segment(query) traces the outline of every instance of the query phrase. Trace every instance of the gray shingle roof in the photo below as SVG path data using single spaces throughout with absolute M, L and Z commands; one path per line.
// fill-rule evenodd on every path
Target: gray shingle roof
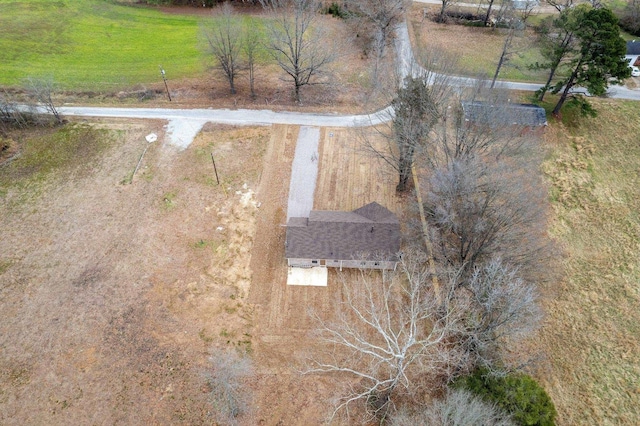
M 400 226 L 397 217 L 386 208 L 374 202 L 350 212 L 336 211 L 311 211 L 309 218 L 290 218 L 287 224 L 286 239 L 286 258 L 292 258 L 344 260 L 396 260 L 396 255 L 400 249 Z
M 494 125 L 498 124 L 503 125 L 513 125 L 537 127 L 547 125 L 546 113 L 544 109 L 538 106 L 530 104 L 507 104 L 495 105 L 488 103 L 473 101 L 471 102 L 462 102 L 464 113 L 464 117 L 466 121 L 482 124 Z
M 626 46 L 626 54 L 629 55 L 640 55 L 640 41 L 627 41 Z

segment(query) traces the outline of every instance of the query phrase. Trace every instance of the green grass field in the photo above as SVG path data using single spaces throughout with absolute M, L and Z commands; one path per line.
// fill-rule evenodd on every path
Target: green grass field
M 105 0 L 30 0 L 24 1 L 0 0 L 0 85 L 19 86 L 26 77 L 52 77 L 60 88 L 78 90 L 113 90 L 141 83 L 160 82 L 159 64 L 163 66 L 169 79 L 197 76 L 205 70 L 206 57 L 198 47 L 198 23 L 204 18 L 163 13 L 152 9 L 117 5 Z

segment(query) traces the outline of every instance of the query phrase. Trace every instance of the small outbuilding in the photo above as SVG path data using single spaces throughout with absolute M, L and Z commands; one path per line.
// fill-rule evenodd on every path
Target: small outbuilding
M 308 217 L 290 217 L 287 223 L 285 255 L 290 267 L 309 267 L 320 266 L 341 268 L 385 269 L 396 269 L 400 247 L 400 224 L 396 215 L 375 201 L 352 211 L 334 211 L 312 210 Z
M 531 130 L 543 128 L 547 125 L 546 111 L 541 107 L 531 104 L 508 103 L 496 105 L 487 102 L 473 101 L 462 101 L 462 107 L 465 121 L 471 123 L 478 125 L 495 126 L 513 126 Z

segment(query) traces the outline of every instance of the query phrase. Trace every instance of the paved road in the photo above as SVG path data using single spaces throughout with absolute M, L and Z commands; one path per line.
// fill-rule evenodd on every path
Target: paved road
M 254 125 L 287 124 L 326 127 L 356 127 L 373 125 L 388 121 L 393 113 L 390 107 L 370 114 L 352 115 L 321 114 L 290 112 L 276 112 L 269 110 L 192 109 L 142 108 L 91 107 L 60 107 L 60 113 L 67 116 L 80 116 L 159 119 L 169 120 L 169 136 L 173 144 L 183 148 L 187 146 L 205 122 L 242 125 Z M 406 23 L 402 23 L 397 29 L 396 49 L 399 53 L 398 66 L 400 75 L 405 76 L 411 73 L 417 73 L 418 69 L 413 58 Z M 640 90 L 631 90 L 621 86 L 613 86 L 607 95 L 614 98 L 623 99 L 640 100 Z M 498 87 L 516 90 L 534 91 L 540 88 L 541 84 L 521 83 L 498 81 Z M 477 83 L 473 78 L 453 77 L 452 81 L 460 86 L 470 86 Z M 172 129 L 185 129 L 185 133 L 176 135 L 171 132 Z
M 288 112 L 276 112 L 269 110 L 257 110 L 201 109 L 136 108 L 101 107 L 60 107 L 59 112 L 66 116 L 120 117 L 125 118 L 141 118 L 171 120 L 189 120 L 230 124 L 262 125 L 277 124 L 284 124 L 337 127 L 353 127 L 373 125 L 389 120 L 389 108 L 371 114 L 353 115 L 345 115 L 310 113 Z

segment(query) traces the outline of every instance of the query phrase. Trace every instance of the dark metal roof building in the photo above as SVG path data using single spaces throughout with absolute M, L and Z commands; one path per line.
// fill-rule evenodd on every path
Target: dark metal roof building
M 513 103 L 495 105 L 488 103 L 476 101 L 468 102 L 463 101 L 462 105 L 465 121 L 492 126 L 495 125 L 500 125 L 532 127 L 539 127 L 547 125 L 546 113 L 544 109 L 538 106 L 530 104 L 511 104 Z

